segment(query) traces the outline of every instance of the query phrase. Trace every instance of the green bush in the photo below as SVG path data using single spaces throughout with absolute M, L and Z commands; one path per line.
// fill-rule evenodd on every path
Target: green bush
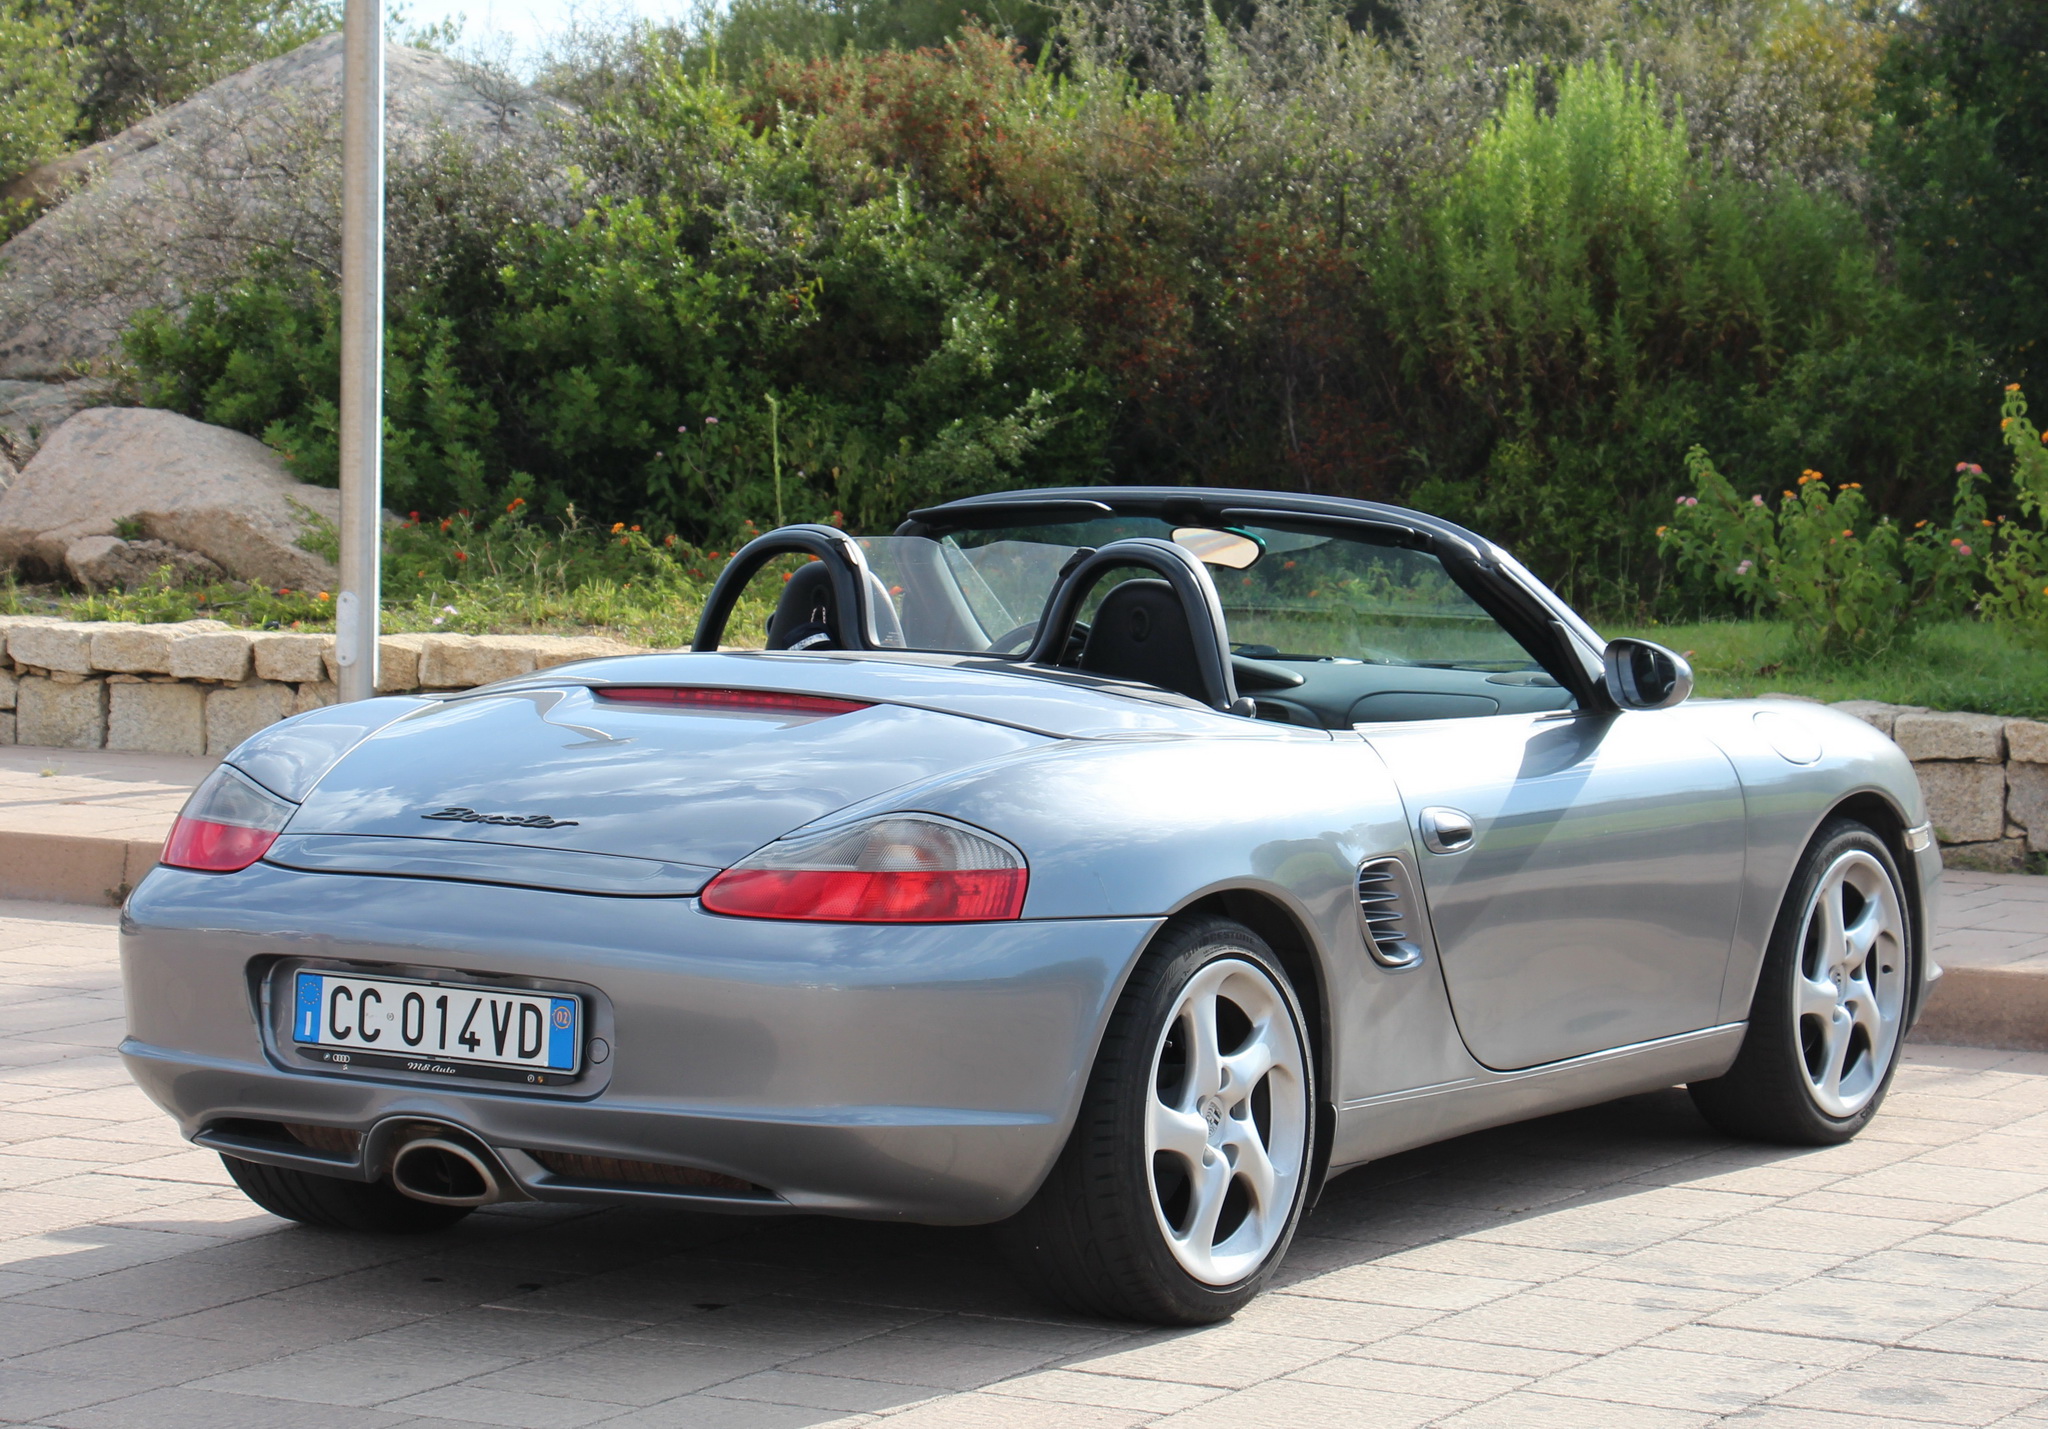
M 1886 517 L 1873 518 L 1859 482 L 1831 486 L 1819 471 L 1808 469 L 1774 503 L 1759 492 L 1744 498 L 1697 445 L 1686 461 L 1695 494 L 1679 497 L 1670 522 L 1655 533 L 1682 577 L 1726 598 L 1750 618 L 1787 619 L 1807 656 L 1878 654 L 1917 623 L 1955 618 L 1968 608 L 1983 565 L 1985 510 L 1980 473 L 1960 471 L 1952 525 L 1937 527 L 1924 520 L 1908 531 Z
M 1987 569 L 1991 590 L 1983 602 L 1985 614 L 2036 644 L 2048 644 L 2048 448 L 2043 435 L 2028 417 L 2028 407 L 2018 383 L 2007 386 L 2001 417 L 2001 434 L 2013 460 L 2013 488 L 2018 511 L 2031 525 L 2009 520 L 2001 522 L 2001 539 Z
M 1969 381 L 1963 355 L 1915 336 L 1911 311 L 1884 285 L 1876 248 L 1849 206 L 1823 193 L 1738 179 L 1692 151 L 1682 112 L 1668 117 L 1655 81 L 1600 60 L 1556 75 L 1554 107 L 1538 104 L 1539 76 L 1514 77 L 1501 115 L 1426 213 L 1414 249 L 1389 254 L 1387 281 L 1416 372 L 1432 372 L 1450 397 L 1449 419 L 1494 439 L 1469 475 L 1444 474 L 1423 487 L 1424 500 L 1536 550 L 1564 586 L 1607 605 L 1639 586 L 1651 553 L 1641 541 L 1647 513 L 1670 500 L 1669 488 L 1647 473 L 1672 470 L 1705 432 L 1752 464 L 1766 440 L 1809 460 L 1851 456 L 1825 419 L 1842 387 L 1876 364 L 1889 387 L 1893 427 L 1880 453 L 1898 459 L 1926 442 L 1927 408 L 1900 410 L 1898 384 L 1947 393 Z

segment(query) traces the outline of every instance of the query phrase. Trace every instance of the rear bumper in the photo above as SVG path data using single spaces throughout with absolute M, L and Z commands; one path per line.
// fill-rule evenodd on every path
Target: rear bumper
M 1100 919 L 898 928 L 778 923 L 709 916 L 691 899 L 615 899 L 456 883 L 301 872 L 262 865 L 227 877 L 159 868 L 133 894 L 123 920 L 122 957 L 130 1026 L 122 1054 L 134 1079 L 194 1139 L 244 1156 L 344 1175 L 375 1176 L 395 1122 L 423 1119 L 465 1129 L 496 1152 L 522 1192 L 537 1199 L 658 1200 L 739 1211 L 786 1210 L 961 1224 L 1001 1219 L 1028 1200 L 1065 1141 L 1112 1000 L 1158 919 Z M 574 1084 L 540 1093 L 430 1074 L 311 1067 L 289 1057 L 268 991 L 278 969 L 300 959 L 581 990 L 610 1055 Z M 773 1192 L 753 1199 L 660 1188 L 581 1183 L 548 1174 L 532 1151 L 681 1165 L 739 1178 Z M 365 1133 L 362 1150 L 347 1158 L 244 1137 L 230 1123 L 302 1123 Z

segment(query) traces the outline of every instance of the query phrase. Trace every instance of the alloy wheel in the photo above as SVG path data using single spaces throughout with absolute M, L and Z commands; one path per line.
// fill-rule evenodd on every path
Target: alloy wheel
M 1255 1272 L 1285 1234 L 1305 1167 L 1309 1117 L 1304 1041 L 1286 997 L 1263 969 L 1244 959 L 1225 956 L 1203 966 L 1182 987 L 1153 1054 L 1146 1119 L 1146 1158 L 1153 1210 L 1171 1253 L 1187 1274 L 1208 1285 L 1228 1285 Z
M 1809 1094 L 1820 1111 L 1839 1119 L 1859 1112 L 1883 1084 L 1898 1043 L 1906 993 L 1906 923 L 1897 891 L 1881 862 L 1866 850 L 1852 849 L 1839 855 L 1821 875 L 1803 916 L 1795 984 L 1796 1038 Z

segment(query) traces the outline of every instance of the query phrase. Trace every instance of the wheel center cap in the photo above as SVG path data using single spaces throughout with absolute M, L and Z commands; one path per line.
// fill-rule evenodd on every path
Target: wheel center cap
M 1225 1109 L 1221 1097 L 1213 1094 L 1200 1099 L 1199 1107 L 1200 1113 L 1212 1133 L 1221 1126 L 1225 1118 Z

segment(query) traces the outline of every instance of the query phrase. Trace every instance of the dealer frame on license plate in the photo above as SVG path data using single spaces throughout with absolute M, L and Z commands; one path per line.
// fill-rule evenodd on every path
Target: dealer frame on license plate
M 516 1082 L 532 1086 L 553 1086 L 573 1080 L 581 1072 L 585 1000 L 569 994 L 301 968 L 292 972 L 292 1044 L 300 1057 L 339 1068 L 357 1067 Z

